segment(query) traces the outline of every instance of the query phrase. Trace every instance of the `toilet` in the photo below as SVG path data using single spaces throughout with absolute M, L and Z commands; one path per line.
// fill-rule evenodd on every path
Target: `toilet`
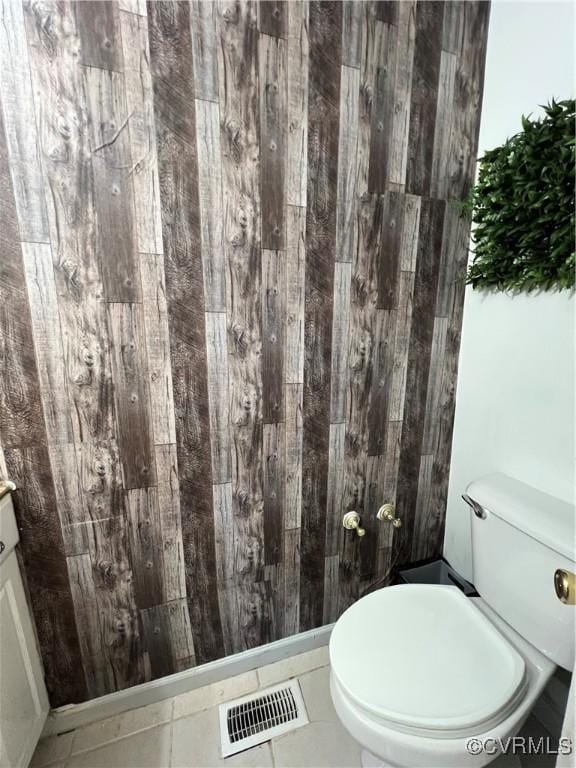
M 380 589 L 358 600 L 337 620 L 330 639 L 331 696 L 340 721 L 362 748 L 362 763 L 365 767 L 388 766 L 455 768 L 486 765 L 501 754 L 508 738 L 517 735 L 557 665 L 572 671 L 574 664 L 574 574 L 576 570 L 574 547 L 574 507 L 500 473 L 475 481 L 468 486 L 466 499 L 472 508 L 473 581 L 480 596 L 468 598 L 454 585 L 404 584 Z

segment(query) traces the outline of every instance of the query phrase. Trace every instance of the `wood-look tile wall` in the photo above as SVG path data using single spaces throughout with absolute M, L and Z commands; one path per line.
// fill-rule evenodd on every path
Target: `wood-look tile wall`
M 53 706 L 91 698 L 329 622 L 374 583 L 385 583 L 392 565 L 441 552 L 469 226 L 458 205 L 470 188 L 475 161 L 488 15 L 484 2 L 207 2 L 94 2 L 2 0 L 0 32 L 0 228 L 1 472 L 14 478 L 23 557 Z M 349 509 L 359 510 L 367 534 L 362 541 L 342 529 L 341 517 Z M 383 501 L 395 501 L 402 529 L 379 524 L 374 515 Z

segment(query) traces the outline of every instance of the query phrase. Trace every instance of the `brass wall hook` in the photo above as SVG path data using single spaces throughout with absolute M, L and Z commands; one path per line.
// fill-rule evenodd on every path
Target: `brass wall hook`
M 395 517 L 395 511 L 393 503 L 384 503 L 379 509 L 377 513 L 377 518 L 382 521 L 391 523 L 396 529 L 402 526 L 402 522 L 399 518 Z
M 366 533 L 365 529 L 360 526 L 360 515 L 355 511 L 350 511 L 345 514 L 343 518 L 343 527 L 348 530 L 355 530 L 359 537 L 363 537 Z

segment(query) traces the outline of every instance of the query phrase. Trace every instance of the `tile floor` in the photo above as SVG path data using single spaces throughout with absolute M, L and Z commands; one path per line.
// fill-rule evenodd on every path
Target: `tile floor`
M 324 647 L 155 704 L 128 712 L 40 742 L 32 761 L 31 768 L 193 768 L 213 768 L 226 765 L 232 768 L 350 768 L 360 766 L 360 748 L 339 723 L 330 699 L 328 652 Z M 219 704 L 293 677 L 298 677 L 305 702 L 310 723 L 260 746 L 223 760 L 218 752 L 220 745 L 218 711 Z M 509 756 L 492 763 L 493 768 L 552 768 L 555 759 L 538 757 L 536 762 L 520 762 L 517 757 Z M 531 735 L 548 735 L 533 717 L 527 725 Z

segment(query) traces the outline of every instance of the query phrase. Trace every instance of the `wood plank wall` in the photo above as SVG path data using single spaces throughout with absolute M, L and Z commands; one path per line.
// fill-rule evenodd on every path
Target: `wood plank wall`
M 373 585 L 386 583 L 393 565 L 441 553 L 469 228 L 460 208 L 474 177 L 489 6 L 479 1 L 250 2 L 243 0 L 76 2 L 0 1 L 0 204 L 1 471 L 19 483 L 16 499 L 24 562 L 53 706 L 85 700 L 329 622 Z M 397 531 L 376 521 L 375 512 L 384 501 L 393 501 L 404 526 Z M 358 509 L 368 534 L 362 541 L 341 529 L 342 514 Z

